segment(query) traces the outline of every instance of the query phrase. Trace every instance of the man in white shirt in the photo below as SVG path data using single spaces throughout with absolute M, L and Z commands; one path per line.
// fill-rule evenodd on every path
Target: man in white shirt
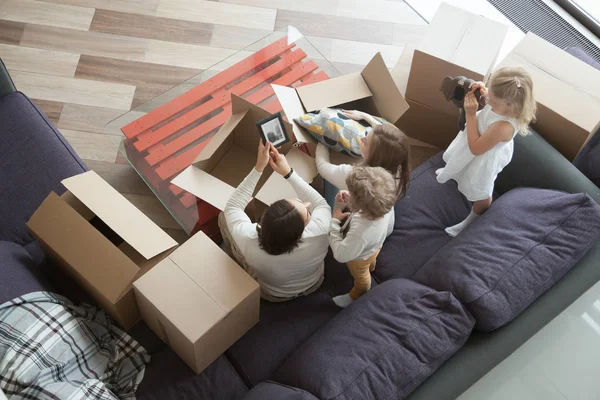
M 327 236 L 331 219 L 331 209 L 323 197 L 291 169 L 284 155 L 280 154 L 270 142 L 265 145 L 260 141 L 256 166 L 238 187 L 227 203 L 223 215 L 225 222 L 220 224 L 224 238 L 231 237 L 233 249 L 244 259 L 238 261 L 242 265 L 247 264 L 247 271 L 261 284 L 261 298 L 275 302 L 286 301 L 302 295 L 310 294 L 320 287 L 324 276 L 324 259 L 328 251 L 329 243 Z M 263 215 L 259 224 L 253 223 L 244 211 L 250 200 L 263 171 L 268 164 L 292 185 L 299 198 L 280 200 L 270 205 Z

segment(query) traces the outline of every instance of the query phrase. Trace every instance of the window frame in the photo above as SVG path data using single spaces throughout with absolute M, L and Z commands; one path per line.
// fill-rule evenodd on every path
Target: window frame
M 592 33 L 600 39 L 600 22 L 596 21 L 593 17 L 588 14 L 579 6 L 571 0 L 554 0 L 555 3 L 562 8 Z

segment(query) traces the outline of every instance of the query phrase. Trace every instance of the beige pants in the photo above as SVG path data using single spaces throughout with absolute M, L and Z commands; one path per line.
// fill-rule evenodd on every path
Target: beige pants
M 354 279 L 354 285 L 349 294 L 354 301 L 370 290 L 371 286 L 371 276 L 370 272 L 374 271 L 376 266 L 376 259 L 380 250 L 377 250 L 373 255 L 366 260 L 354 260 L 346 263 L 351 275 Z
M 242 253 L 232 237 L 227 226 L 224 214 L 221 212 L 218 217 L 218 223 L 223 239 L 225 252 L 233 259 L 254 279 L 260 284 L 261 283 L 252 267 L 248 265 Z M 265 292 L 261 284 L 261 298 L 271 302 L 285 302 L 301 296 L 305 296 L 311 294 L 319 288 L 323 282 L 325 276 L 321 276 L 318 282 L 310 288 L 303 292 L 291 297 L 277 297 Z

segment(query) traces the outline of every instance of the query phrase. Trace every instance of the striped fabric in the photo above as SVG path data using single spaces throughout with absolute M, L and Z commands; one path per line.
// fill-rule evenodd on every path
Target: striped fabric
M 0 305 L 0 387 L 9 399 L 30 399 L 43 400 L 48 399 L 91 400 L 135 399 L 134 392 L 143 378 L 145 366 L 151 358 L 142 347 L 124 332 L 115 326 L 104 312 L 96 307 L 87 305 L 76 306 L 64 297 L 46 292 L 36 292 L 19 297 Z

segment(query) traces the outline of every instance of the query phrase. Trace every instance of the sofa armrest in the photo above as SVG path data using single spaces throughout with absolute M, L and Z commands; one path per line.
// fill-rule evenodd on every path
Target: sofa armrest
M 516 187 L 534 187 L 559 190 L 571 193 L 586 193 L 596 201 L 600 203 L 600 189 L 593 183 L 570 162 L 537 133 L 532 131 L 532 134 L 524 137 L 519 135 L 515 137 L 514 144 L 515 148 L 513 158 L 509 164 L 498 176 L 496 183 L 496 190 L 502 194 Z
M 0 99 L 10 93 L 17 91 L 13 82 L 3 61 L 0 58 Z

